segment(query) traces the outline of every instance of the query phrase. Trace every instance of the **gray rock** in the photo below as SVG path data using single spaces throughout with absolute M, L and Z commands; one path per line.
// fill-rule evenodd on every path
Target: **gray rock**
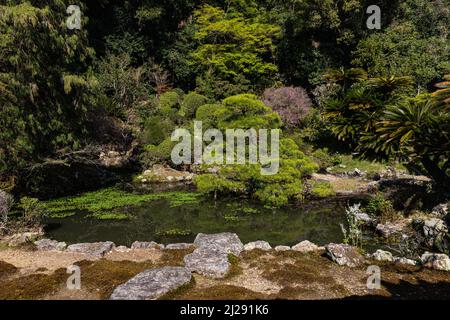
M 378 249 L 373 255 L 372 253 L 372 258 L 373 258 L 378 261 L 382 261 L 393 262 L 394 260 L 394 258 L 391 252 L 380 250 L 382 249 Z
M 156 299 L 190 282 L 192 277 L 191 273 L 187 269 L 180 267 L 164 267 L 162 268 L 147 270 L 137 275 L 125 283 L 115 288 L 110 298 L 112 300 L 147 300 Z
M 118 252 L 127 252 L 131 250 L 128 247 L 124 246 L 117 246 L 119 247 L 115 247 L 114 250 Z
M 332 243 L 325 246 L 327 256 L 334 262 L 338 264 L 343 266 L 356 267 L 361 265 L 365 262 L 362 256 L 355 247 L 349 245 L 343 244 L 336 244 Z
M 431 215 L 440 219 L 444 218 L 449 212 L 448 205 L 447 203 L 446 203 L 435 206 L 432 210 Z
M 131 248 L 134 249 L 164 249 L 164 245 L 163 244 L 159 244 L 153 241 L 149 242 L 136 241 L 132 243 Z
M 244 246 L 244 250 L 247 251 L 258 249 L 266 251 L 268 251 L 272 249 L 271 245 L 268 242 L 264 241 L 256 241 L 248 243 Z
M 356 221 L 360 222 L 362 225 L 371 226 L 375 223 L 374 222 L 372 218 L 367 214 L 362 212 L 358 212 L 360 213 L 356 213 L 355 216 Z
M 400 235 L 403 232 L 404 226 L 403 224 L 385 223 L 387 224 L 379 224 L 376 226 L 376 230 L 379 234 L 385 238 L 389 238 Z
M 195 248 L 195 245 L 192 243 L 176 243 L 172 244 L 169 244 L 165 246 L 165 249 L 170 250 L 175 250 L 188 249 Z
M 230 233 L 226 232 L 227 233 L 211 234 L 207 234 L 199 233 L 196 237 L 194 243 L 198 248 L 202 247 L 215 246 L 222 249 L 227 253 L 230 253 L 238 257 L 244 248 L 244 247 L 241 241 L 238 236 L 234 233 Z
M 448 236 L 448 232 L 449 232 L 447 224 L 443 220 L 436 218 L 432 218 L 425 221 L 423 225 L 423 233 L 425 237 L 425 243 L 428 247 L 432 249 L 436 249 L 441 252 L 448 252 L 450 245 L 450 239 Z
M 450 257 L 444 254 L 439 254 L 427 252 L 425 252 L 421 257 L 421 261 L 424 266 L 430 268 L 437 270 L 446 271 L 450 271 Z
M 198 248 L 192 253 L 185 256 L 184 259 L 185 267 L 192 272 L 195 272 L 208 277 L 215 278 L 224 278 L 228 273 L 230 269 L 230 264 L 228 260 L 228 255 L 226 251 L 219 247 L 214 245 L 207 246 L 202 246 Z
M 435 237 L 437 234 L 442 233 L 446 233 L 448 232 L 448 228 L 446 224 L 443 220 L 436 218 L 430 218 L 432 219 L 425 220 L 423 229 L 425 237 Z
M 35 241 L 34 243 L 36 246 L 37 250 L 44 251 L 62 251 L 66 249 L 67 245 L 65 242 L 59 242 L 55 240 L 45 239 L 41 239 L 43 240 Z
M 93 256 L 97 256 L 101 257 L 110 252 L 115 246 L 116 245 L 112 242 L 109 241 L 105 242 L 87 243 L 83 243 L 73 244 L 68 246 L 67 249 L 68 252 L 72 252 L 81 253 Z
M 273 249 L 276 249 L 274 250 L 279 252 L 282 251 L 288 251 L 292 249 L 288 246 L 279 245 L 281 246 L 277 246 Z
M 305 253 L 317 251 L 321 250 L 322 248 L 311 242 L 307 240 L 305 240 L 295 245 L 291 248 L 292 250 Z
M 13 247 L 22 245 L 28 243 L 34 243 L 34 241 L 43 235 L 43 232 L 39 231 L 40 232 L 27 232 L 14 234 L 10 236 L 6 237 L 2 239 L 2 242 L 9 244 L 7 245 Z
M 414 260 L 403 257 L 394 257 L 394 262 L 398 264 L 402 264 L 407 265 L 416 266 L 419 264 Z

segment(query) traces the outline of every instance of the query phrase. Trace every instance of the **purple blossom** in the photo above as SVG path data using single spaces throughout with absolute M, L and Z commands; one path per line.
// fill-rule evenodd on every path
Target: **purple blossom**
M 305 89 L 301 87 L 282 87 L 278 88 L 272 88 L 266 89 L 263 95 L 262 100 L 264 103 L 278 113 L 286 126 L 295 126 L 299 124 L 301 120 L 309 111 L 312 105 L 311 101 Z

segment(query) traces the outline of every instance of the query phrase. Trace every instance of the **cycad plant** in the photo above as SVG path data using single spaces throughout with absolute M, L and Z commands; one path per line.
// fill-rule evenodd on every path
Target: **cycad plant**
M 449 111 L 437 106 L 434 102 L 428 95 L 424 95 L 411 99 L 400 104 L 387 107 L 381 119 L 376 125 L 377 127 L 374 134 L 363 136 L 364 147 L 373 150 L 378 154 L 382 154 L 394 158 L 398 158 L 405 161 L 410 164 L 421 167 L 427 175 L 443 186 L 450 187 L 450 177 L 449 173 L 450 165 L 450 116 Z
M 433 95 L 434 101 L 437 106 L 442 106 L 446 108 L 448 110 L 450 107 L 450 75 L 443 76 L 445 77 L 443 78 L 446 80 L 435 85 L 439 90 L 433 93 Z

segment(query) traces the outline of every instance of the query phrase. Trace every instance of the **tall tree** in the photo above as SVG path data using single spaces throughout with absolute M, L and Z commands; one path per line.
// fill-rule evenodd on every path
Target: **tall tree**
M 0 6 L 0 135 L 0 176 L 5 174 L 14 175 L 28 161 L 33 161 L 40 157 L 47 156 L 61 148 L 79 148 L 87 132 L 85 124 L 90 110 L 90 90 L 95 84 L 96 80 L 87 73 L 87 66 L 94 51 L 88 47 L 86 30 L 69 30 L 66 24 L 66 9 L 73 1 L 35 1 L 35 7 L 27 1 L 8 1 L 8 5 Z
M 213 80 L 226 82 L 236 85 L 240 83 L 250 83 L 254 88 L 259 89 L 271 84 L 276 76 L 278 69 L 274 63 L 275 53 L 275 41 L 280 35 L 280 27 L 262 22 L 259 17 L 248 17 L 236 10 L 231 10 L 227 12 L 222 8 L 205 5 L 194 11 L 196 28 L 195 38 L 200 44 L 192 54 L 193 62 L 201 68 L 200 82 Z

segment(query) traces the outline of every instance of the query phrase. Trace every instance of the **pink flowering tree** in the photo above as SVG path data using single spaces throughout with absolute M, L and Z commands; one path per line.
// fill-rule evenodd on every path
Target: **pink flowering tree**
M 286 126 L 293 127 L 298 125 L 303 117 L 308 113 L 312 106 L 312 102 L 307 94 L 306 90 L 301 87 L 282 87 L 278 88 L 270 88 L 265 90 L 262 99 L 264 103 L 278 113 Z

